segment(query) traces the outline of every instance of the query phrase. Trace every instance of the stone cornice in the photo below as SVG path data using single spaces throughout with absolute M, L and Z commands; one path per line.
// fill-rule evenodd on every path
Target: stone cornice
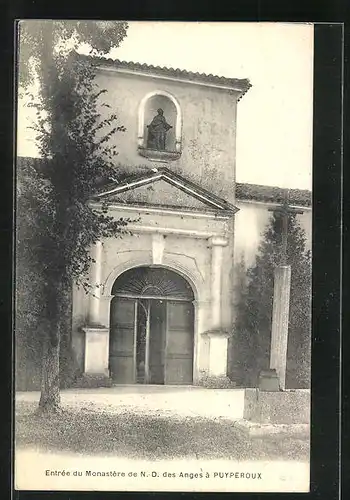
M 228 202 L 189 180 L 165 167 L 156 168 L 144 175 L 134 176 L 120 183 L 115 182 L 102 188 L 93 196 L 91 201 L 104 200 L 108 201 L 108 197 L 121 193 L 162 180 L 174 186 L 188 195 L 200 201 L 210 209 L 214 209 L 219 212 L 230 212 L 233 214 L 237 212 L 238 208 Z

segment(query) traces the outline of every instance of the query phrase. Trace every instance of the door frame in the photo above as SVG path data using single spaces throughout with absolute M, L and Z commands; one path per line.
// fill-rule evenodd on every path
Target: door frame
M 144 384 L 149 384 L 150 376 L 149 368 L 150 356 L 150 318 L 151 300 L 162 300 L 165 304 L 166 311 L 165 336 L 164 359 L 164 386 L 166 379 L 166 361 L 169 337 L 168 318 L 168 302 L 185 302 L 191 304 L 193 308 L 192 333 L 193 350 L 192 351 L 192 385 L 195 381 L 196 349 L 197 340 L 196 339 L 196 317 L 197 313 L 196 308 L 196 302 L 176 297 L 166 297 L 162 296 L 158 297 L 150 296 L 141 296 L 137 297 L 126 294 L 117 294 L 112 297 L 114 298 L 134 300 L 134 310 L 133 347 L 133 363 L 134 367 L 133 374 L 133 384 L 137 384 L 137 342 L 138 324 L 137 320 L 139 307 L 141 306 L 144 310 L 146 314 L 146 333 L 145 356 L 145 380 Z M 146 308 L 140 300 L 147 300 L 147 306 Z

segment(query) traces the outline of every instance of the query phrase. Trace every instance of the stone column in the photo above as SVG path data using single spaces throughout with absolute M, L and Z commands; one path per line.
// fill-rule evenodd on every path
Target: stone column
M 209 350 L 209 376 L 226 376 L 227 372 L 227 356 L 228 334 L 222 328 L 222 313 L 221 309 L 222 295 L 222 274 L 223 248 L 228 243 L 226 238 L 218 237 L 213 237 L 210 241 L 212 246 L 211 265 L 211 328 L 207 333 L 210 339 Z
M 97 241 L 94 246 L 92 250 L 92 257 L 96 262 L 92 263 L 90 275 L 90 281 L 92 285 L 92 289 L 90 293 L 89 300 L 88 320 L 90 325 L 98 325 L 100 322 L 99 314 L 100 304 L 101 291 L 102 269 L 102 249 L 103 249 L 101 241 Z
M 283 391 L 285 388 L 286 371 L 287 357 L 288 333 L 290 294 L 291 280 L 291 265 L 280 265 L 275 269 L 274 282 L 274 294 L 272 320 L 271 345 L 270 358 L 270 368 L 275 369 L 279 379 L 280 387 Z

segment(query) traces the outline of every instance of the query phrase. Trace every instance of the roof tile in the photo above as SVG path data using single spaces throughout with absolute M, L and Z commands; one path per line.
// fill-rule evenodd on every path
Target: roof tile
M 252 86 L 249 79 L 228 78 L 226 77 L 210 74 L 188 71 L 183 69 L 150 65 L 145 63 L 129 62 L 116 59 L 116 60 L 109 58 L 84 55 L 79 54 L 79 57 L 86 60 L 90 60 L 93 64 L 98 65 L 102 64 L 117 68 L 126 69 L 133 71 L 142 71 L 147 74 L 156 73 L 161 76 L 170 77 L 181 77 L 190 81 L 197 81 L 201 83 L 214 84 L 226 86 L 236 89 L 242 92 L 243 96 Z

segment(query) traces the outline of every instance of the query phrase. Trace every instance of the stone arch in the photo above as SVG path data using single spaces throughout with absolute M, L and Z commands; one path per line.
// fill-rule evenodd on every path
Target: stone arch
M 143 97 L 140 103 L 138 111 L 138 144 L 140 148 L 146 148 L 145 119 L 146 104 L 154 97 L 161 96 L 167 98 L 174 105 L 176 110 L 175 129 L 175 151 L 180 154 L 181 150 L 182 121 L 182 114 L 180 105 L 176 98 L 173 95 L 166 91 L 161 90 L 157 90 L 150 92 Z
M 110 273 L 105 281 L 102 291 L 102 296 L 111 297 L 113 286 L 118 277 L 122 275 L 126 271 L 138 267 L 157 267 L 171 270 L 183 277 L 190 285 L 193 291 L 195 301 L 200 300 L 200 293 L 202 282 L 203 281 L 201 276 L 193 273 L 189 270 L 173 262 L 171 264 L 153 265 L 149 262 L 142 260 L 130 260 L 117 266 L 116 266 Z
M 161 265 L 150 266 L 137 266 L 123 272 L 116 280 L 112 288 L 112 295 L 121 295 L 125 294 L 129 297 L 140 298 L 147 297 L 148 299 L 161 298 L 159 297 L 183 300 L 193 302 L 194 300 L 194 294 L 192 286 L 187 279 L 182 276 L 177 272 Z

